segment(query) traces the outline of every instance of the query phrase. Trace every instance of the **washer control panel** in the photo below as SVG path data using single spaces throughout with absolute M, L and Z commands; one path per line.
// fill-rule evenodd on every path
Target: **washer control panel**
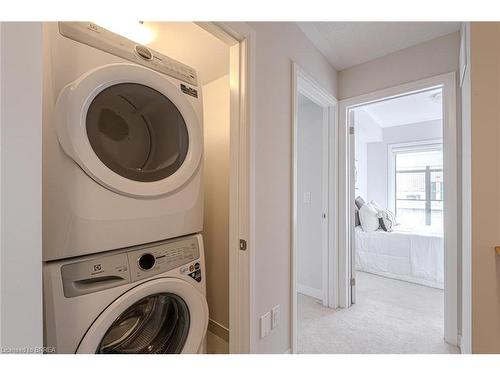
M 186 267 L 189 271 L 192 266 L 192 272 L 195 272 L 196 263 L 199 271 L 200 266 L 199 262 L 195 262 L 200 257 L 198 242 L 196 238 L 188 238 L 182 240 L 153 245 L 153 246 L 130 251 L 127 254 L 129 261 L 132 281 L 140 280 L 154 275 L 159 273 L 163 273 L 182 266 L 181 271 Z
M 105 255 L 88 257 L 83 260 L 65 264 L 61 268 L 61 273 L 64 295 L 68 298 L 91 293 L 134 282 L 176 269 L 183 275 L 188 276 L 198 282 L 202 281 L 202 273 L 200 261 L 200 249 L 197 237 L 188 237 L 172 240 L 112 252 Z

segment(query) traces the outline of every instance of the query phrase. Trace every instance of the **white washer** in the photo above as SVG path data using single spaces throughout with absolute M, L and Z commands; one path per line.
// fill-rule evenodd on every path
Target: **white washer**
M 55 349 L 55 353 L 204 353 L 204 340 L 208 324 L 208 308 L 206 299 L 204 251 L 201 234 L 162 242 L 63 261 L 45 262 L 44 267 L 44 346 Z
M 194 69 L 88 22 L 46 24 L 44 32 L 45 60 L 44 69 L 43 218 L 43 257 L 45 261 L 94 253 L 196 233 L 202 231 L 203 211 L 202 166 L 203 141 L 201 92 Z

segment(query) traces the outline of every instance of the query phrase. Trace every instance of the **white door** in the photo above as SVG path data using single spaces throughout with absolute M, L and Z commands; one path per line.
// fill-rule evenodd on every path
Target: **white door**
M 202 127 L 193 107 L 174 80 L 145 67 L 131 64 L 111 64 L 89 72 L 64 88 L 58 98 L 56 105 L 58 139 L 66 154 L 74 160 L 92 178 L 105 187 L 119 193 L 136 197 L 152 197 L 169 193 L 183 185 L 196 172 L 201 159 L 203 143 L 202 138 Z
M 355 261 L 356 257 L 355 234 L 354 230 L 355 228 L 355 188 L 356 176 L 355 153 L 355 111 L 351 109 L 348 116 L 349 122 L 348 126 L 349 130 L 349 175 L 349 200 L 350 214 L 348 219 L 349 221 L 349 262 L 350 266 L 349 269 L 350 273 L 349 277 L 350 283 L 350 301 L 349 305 L 356 303 L 356 280 Z
M 86 333 L 77 349 L 77 353 L 124 354 L 172 354 L 183 353 L 194 354 L 198 352 L 205 336 L 208 323 L 208 307 L 204 296 L 186 281 L 172 278 L 158 278 L 139 285 L 130 290 L 111 303 L 97 318 Z
M 297 236 L 298 240 L 297 279 L 297 290 L 301 293 L 322 300 L 324 305 L 328 307 L 328 165 L 328 109 L 321 106 L 303 96 L 302 101 L 298 108 L 297 139 L 297 189 L 298 193 L 297 212 Z

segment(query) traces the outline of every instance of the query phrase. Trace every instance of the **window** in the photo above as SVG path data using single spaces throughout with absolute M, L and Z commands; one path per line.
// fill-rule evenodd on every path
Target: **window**
M 442 143 L 428 143 L 399 146 L 394 145 L 390 147 L 391 165 L 391 177 L 392 193 L 389 198 L 399 223 L 406 226 L 425 228 L 435 232 L 442 233 L 443 223 L 443 196 L 444 192 L 443 179 Z

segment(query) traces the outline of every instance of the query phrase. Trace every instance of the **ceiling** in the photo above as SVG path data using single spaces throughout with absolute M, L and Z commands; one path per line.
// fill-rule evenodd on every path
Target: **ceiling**
M 192 22 L 145 22 L 144 25 L 153 32 L 154 36 L 153 41 L 147 45 L 159 52 L 175 59 L 196 69 L 198 73 L 201 84 L 205 84 L 223 76 L 229 73 L 229 47 L 217 38 Z
M 338 71 L 342 70 L 392 53 L 459 30 L 460 22 L 297 22 L 297 24 L 311 41 Z
M 366 105 L 356 110 L 356 112 L 363 111 L 382 128 L 392 127 L 442 119 L 442 102 L 441 89 L 434 90 L 417 93 Z M 364 118 L 362 115 L 360 118 Z

